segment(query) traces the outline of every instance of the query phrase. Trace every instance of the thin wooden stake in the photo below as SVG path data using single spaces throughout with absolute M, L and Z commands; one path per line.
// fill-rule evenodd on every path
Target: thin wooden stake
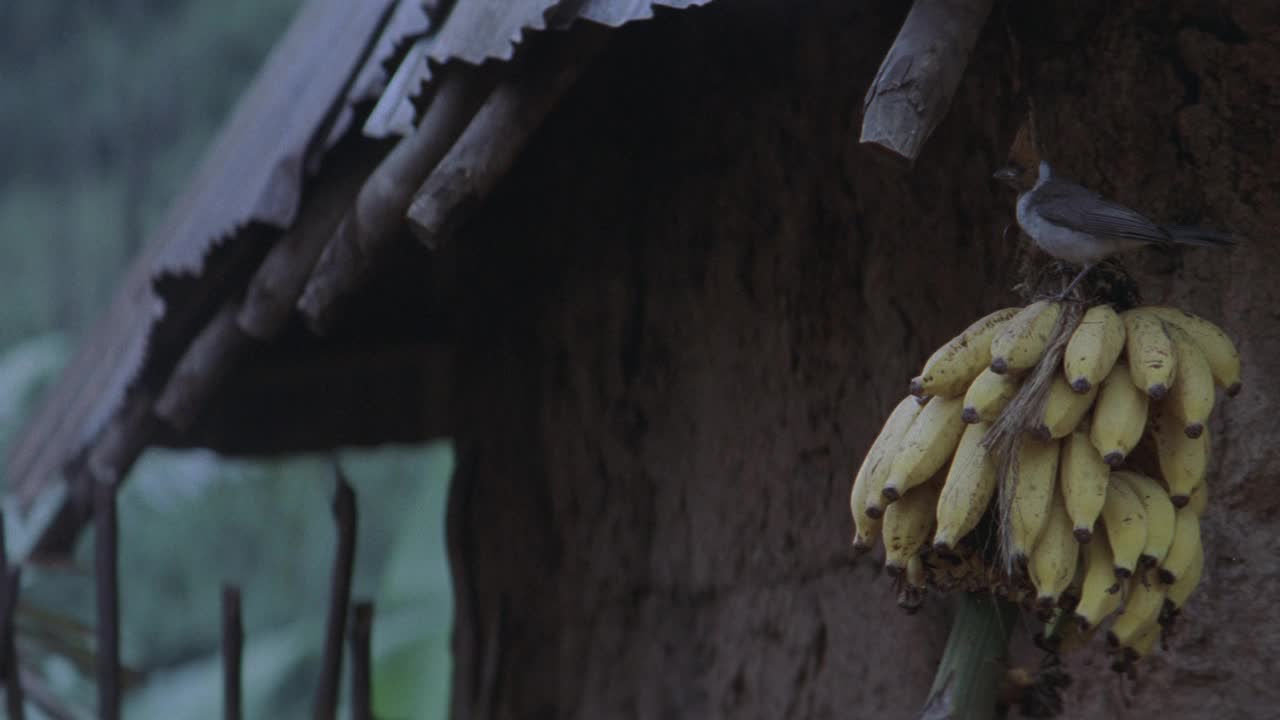
M 21 566 L 9 568 L 5 532 L 4 514 L 0 512 L 0 578 L 3 578 L 3 591 L 0 595 L 0 676 L 5 684 L 7 717 L 11 720 L 22 720 L 25 716 L 25 704 L 19 664 L 16 653 L 15 626 L 14 621 L 20 589 Z
M 95 566 L 97 624 L 96 673 L 98 692 L 99 717 L 103 720 L 118 720 L 120 713 L 121 690 L 120 685 L 118 568 L 116 497 L 116 484 L 108 479 L 97 479 L 94 488 Z
M 338 532 L 338 541 L 331 580 L 330 603 L 328 613 L 321 673 L 314 705 L 314 716 L 319 720 L 331 720 L 335 718 L 339 695 L 342 657 L 356 541 L 357 519 L 356 498 L 340 467 L 335 463 L 335 489 L 332 508 Z
M 222 650 L 224 698 L 223 703 L 223 717 L 227 720 L 239 720 L 242 716 L 242 691 L 241 676 L 243 645 L 243 628 L 241 608 L 241 594 L 239 588 L 233 585 L 225 585 L 222 589 Z
M 371 679 L 371 631 L 373 612 L 373 603 L 365 601 L 354 604 L 350 642 L 352 662 L 352 695 L 351 714 L 352 720 L 372 720 Z
M 16 627 L 14 621 L 20 590 L 21 566 L 8 570 L 4 575 L 5 580 L 4 595 L 0 605 L 3 611 L 3 625 L 0 631 L 0 659 L 3 663 L 6 692 L 6 707 L 9 720 L 23 720 L 25 716 L 25 695 L 21 678 L 21 671 L 16 652 Z

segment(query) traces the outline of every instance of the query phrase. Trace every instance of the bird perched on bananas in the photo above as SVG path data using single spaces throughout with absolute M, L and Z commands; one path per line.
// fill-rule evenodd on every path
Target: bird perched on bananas
M 1230 246 L 1235 243 L 1229 235 L 1201 227 L 1158 224 L 1132 209 L 1105 199 L 1082 186 L 1055 173 L 1047 161 L 1040 161 L 1038 178 L 1031 182 L 1030 171 L 1014 164 L 997 171 L 993 177 L 1020 191 L 1015 209 L 1018 225 L 1043 251 L 1056 258 L 1080 266 L 1081 270 L 1059 297 L 1064 299 L 1096 265 L 1112 255 L 1150 245 Z

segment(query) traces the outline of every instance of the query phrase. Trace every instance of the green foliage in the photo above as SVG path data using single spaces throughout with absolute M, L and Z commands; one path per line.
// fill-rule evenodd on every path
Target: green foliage
M 4 77 L 6 102 L 0 103 L 0 280 L 0 349 L 21 338 L 55 329 L 81 330 L 94 319 L 130 256 L 157 223 L 198 160 L 201 153 L 298 5 L 300 0 L 248 0 L 151 2 L 144 0 L 37 2 L 0 2 L 0 77 Z
M 122 576 L 148 578 L 148 586 L 123 589 L 126 659 L 141 670 L 160 668 L 130 705 L 130 717 L 218 717 L 221 670 L 217 656 L 219 579 L 234 579 L 242 585 L 246 628 L 245 679 L 246 710 L 249 717 L 305 717 L 318 671 L 335 534 L 328 504 L 331 486 L 328 460 L 313 457 L 268 464 L 216 461 L 206 482 L 192 482 L 183 501 L 160 510 L 151 506 L 150 493 L 167 505 L 175 495 L 161 487 L 167 477 L 199 477 L 201 472 L 173 465 L 201 461 L 184 453 L 156 453 L 140 466 L 121 500 Z M 453 610 L 443 531 L 445 502 L 454 457 L 448 443 L 425 447 L 343 452 L 342 463 L 357 494 L 360 520 L 353 598 L 375 599 L 373 635 L 375 713 L 382 717 L 435 719 L 445 717 L 451 669 L 449 642 Z M 187 539 L 180 551 L 145 539 L 150 536 L 160 540 Z

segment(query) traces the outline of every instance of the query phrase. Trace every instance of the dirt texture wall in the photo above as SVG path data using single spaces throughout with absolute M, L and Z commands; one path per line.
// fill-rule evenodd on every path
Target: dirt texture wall
M 1280 494 L 1267 476 L 1280 468 L 1272 436 L 1280 339 L 1275 311 L 1280 162 L 1273 139 L 1280 128 L 1280 14 L 1255 2 L 1227 6 L 1145 2 L 1142 9 L 1060 2 L 1018 12 L 997 7 L 945 122 L 910 175 L 875 163 L 856 143 L 863 95 L 903 16 L 901 2 L 734 0 L 623 30 L 537 136 L 512 175 L 444 254 L 453 270 L 459 339 L 456 418 L 459 462 L 450 512 L 450 536 L 458 593 L 454 718 L 912 718 L 920 709 L 947 634 L 948 601 L 933 597 L 916 617 L 903 616 L 875 558 L 850 559 L 847 499 L 852 471 L 915 370 L 932 349 L 990 309 L 1011 304 L 1022 247 L 1003 233 L 1013 200 L 992 181 L 1024 108 L 1016 87 L 1033 97 L 1041 142 L 1062 171 L 1162 219 L 1210 219 L 1250 237 L 1235 253 L 1135 259 L 1147 301 L 1171 301 L 1221 322 L 1242 342 L 1248 385 L 1214 423 L 1217 473 L 1205 529 L 1212 567 L 1174 646 L 1147 665 L 1137 683 L 1120 682 L 1097 660 L 1076 664 L 1067 716 L 1108 718 L 1147 708 L 1167 718 L 1272 716 L 1280 689 L 1271 679 L 1280 625 L 1270 598 L 1280 579 L 1274 525 Z

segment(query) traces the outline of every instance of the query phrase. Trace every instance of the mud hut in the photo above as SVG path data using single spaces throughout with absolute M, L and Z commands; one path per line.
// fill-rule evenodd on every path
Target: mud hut
M 1267 477 L 1280 469 L 1266 420 L 1277 405 L 1267 367 L 1280 366 L 1273 280 L 1280 215 L 1280 103 L 1280 16 L 1269 2 L 914 3 L 918 12 L 939 12 L 918 38 L 901 33 L 909 6 L 885 1 L 465 0 L 442 4 L 310 0 L 296 20 L 7 460 L 12 493 L 49 517 L 30 562 L 64 553 L 90 519 L 94 486 L 119 483 L 145 446 L 194 446 L 257 454 L 450 436 L 458 451 L 448 527 L 457 606 L 452 717 L 917 717 L 947 635 L 948 603 L 932 602 L 912 618 L 899 613 L 874 560 L 850 560 L 847 500 L 852 470 L 927 353 L 985 311 L 1011 303 L 1029 245 L 1006 234 L 1013 199 L 990 180 L 1020 126 L 1033 119 L 1043 153 L 1074 178 L 1155 217 L 1217 223 L 1248 239 L 1231 254 L 1137 255 L 1128 262 L 1148 300 L 1174 303 L 1220 322 L 1240 342 L 1248 385 L 1214 423 L 1214 502 L 1204 521 L 1210 569 L 1177 639 L 1130 683 L 1081 658 L 1065 698 L 1067 716 L 1268 717 L 1280 694 L 1270 676 L 1271 638 L 1280 631 L 1268 593 L 1280 580 L 1268 526 L 1280 503 Z M 866 144 L 868 106 L 894 91 L 905 97 L 888 127 L 913 139 Z

